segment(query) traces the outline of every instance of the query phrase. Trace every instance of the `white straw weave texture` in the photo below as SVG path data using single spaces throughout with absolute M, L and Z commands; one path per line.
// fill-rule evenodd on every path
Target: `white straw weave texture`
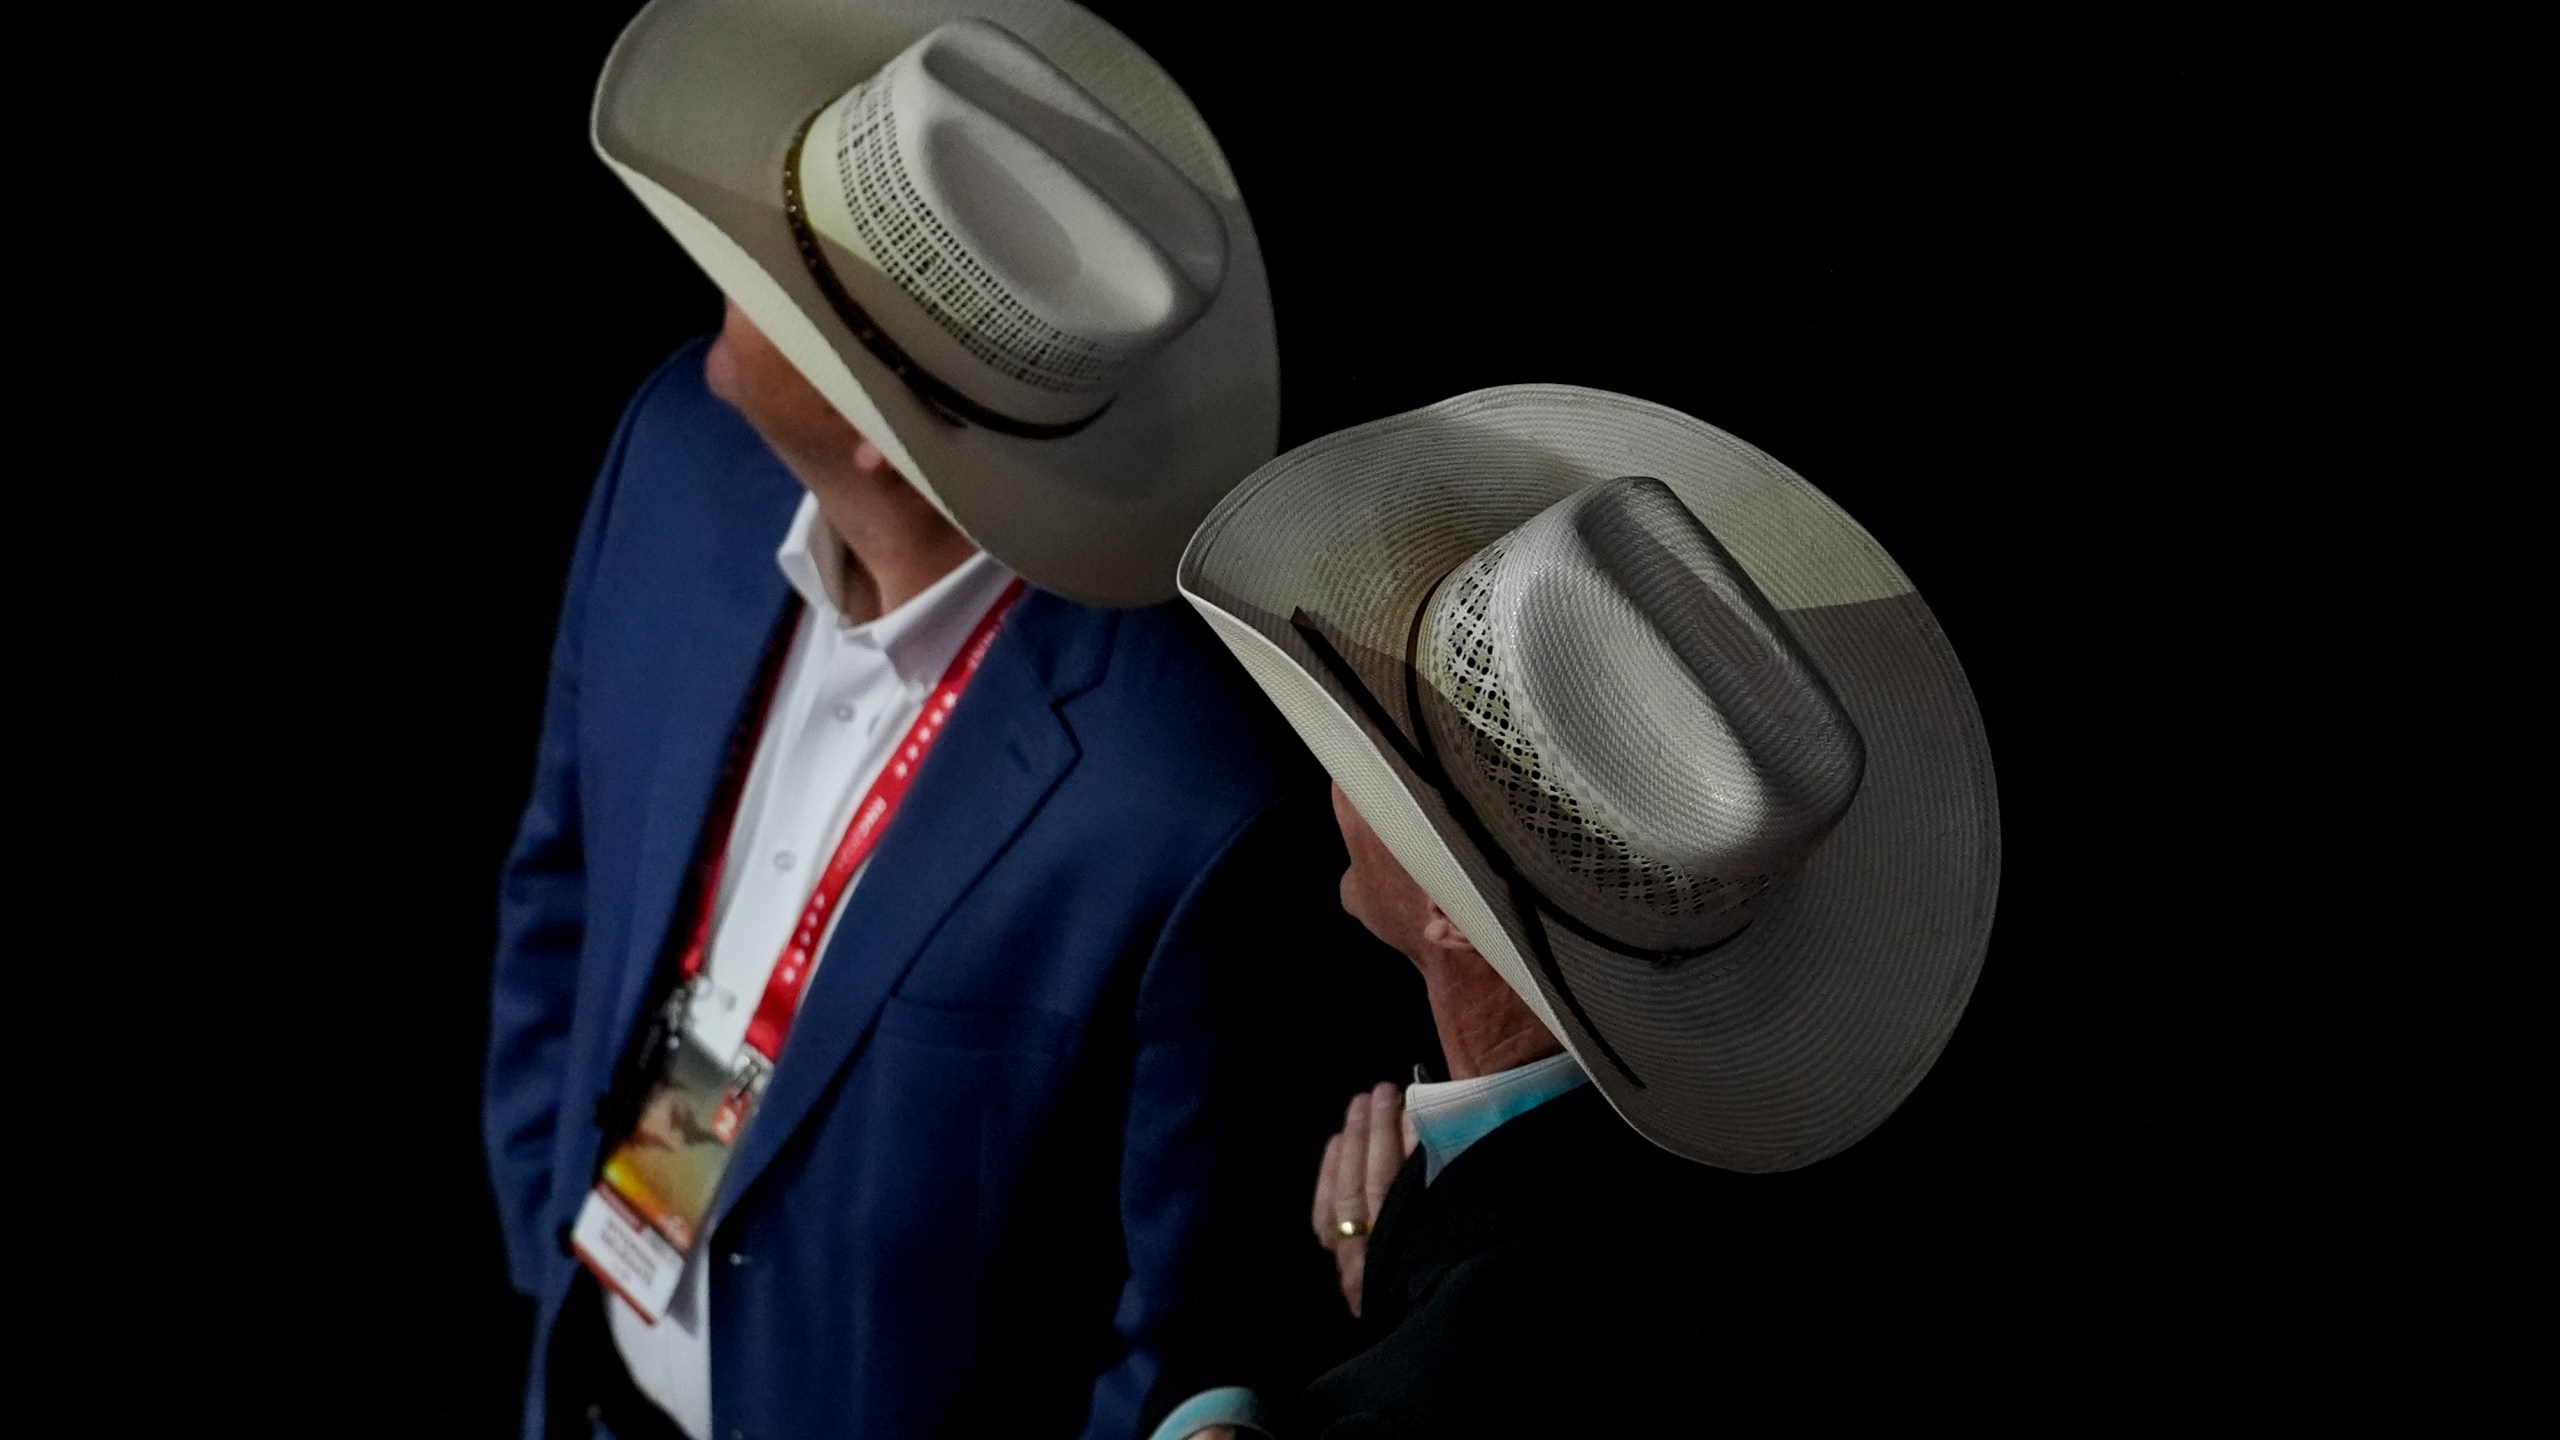
M 1685 951 L 1713 944 L 1743 925 L 1775 875 L 1792 870 L 1829 830 L 1856 790 L 1863 756 L 1855 733 L 1746 575 L 1661 482 L 1628 476 L 1574 492 L 1480 552 L 1434 591 L 1417 649 L 1427 725 L 1452 776 L 1496 840 L 1542 892 L 1596 930 L 1640 950 Z
M 970 354 L 1008 378 L 1055 394 L 1107 393 L 1136 357 L 1133 349 L 1069 331 L 1044 320 L 1010 290 L 989 264 L 937 217 L 907 170 L 887 75 L 856 86 L 838 111 L 834 149 L 837 174 L 855 233 L 881 272 Z

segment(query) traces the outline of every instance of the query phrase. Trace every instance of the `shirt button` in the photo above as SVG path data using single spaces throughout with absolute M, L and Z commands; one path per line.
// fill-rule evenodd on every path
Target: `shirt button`
M 777 870 L 787 872 L 795 865 L 796 858 L 793 853 L 786 850 L 777 852 L 774 857 L 774 863 Z
M 739 1251 L 731 1251 L 727 1257 L 727 1263 L 733 1267 L 744 1267 L 748 1262 L 748 1257 Z
M 854 718 L 855 712 L 854 707 L 848 702 L 838 702 L 833 708 L 832 712 L 835 718 L 842 722 L 849 722 Z

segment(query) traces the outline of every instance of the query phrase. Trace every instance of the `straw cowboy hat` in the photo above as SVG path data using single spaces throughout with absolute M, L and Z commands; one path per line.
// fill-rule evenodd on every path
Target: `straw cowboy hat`
M 1276 448 L 1277 360 L 1264 264 L 1236 182 L 1206 124 L 1166 73 L 1118 31 L 1065 0 L 655 0 L 625 29 L 600 78 L 591 121 L 596 150 L 701 267 L 840 412 L 977 544 L 1036 584 L 1085 603 L 1128 606 L 1171 598 L 1176 556 L 1208 506 Z
M 1959 1020 L 1986 950 L 1998 881 L 1999 829 L 1992 766 L 1971 689 L 1932 614 L 1877 542 L 1810 484 L 1762 452 L 1685 414 L 1616 394 L 1540 384 L 1480 391 L 1313 441 L 1260 468 L 1213 510 L 1182 557 L 1179 582 L 1406 868 L 1555 1033 L 1632 1127 L 1678 1155 L 1738 1171 L 1786 1171 L 1837 1153 L 1880 1124 L 1922 1078 Z

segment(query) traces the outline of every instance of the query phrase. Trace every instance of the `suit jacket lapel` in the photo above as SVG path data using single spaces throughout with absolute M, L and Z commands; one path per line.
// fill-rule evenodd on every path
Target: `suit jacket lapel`
M 1381 1335 L 1401 1321 L 1405 1302 L 1401 1278 L 1405 1269 L 1404 1248 L 1425 1193 L 1426 1153 L 1417 1145 L 1400 1168 L 1381 1203 L 1368 1240 L 1362 1288 L 1361 1323 L 1368 1329 Z
M 631 918 L 608 1035 L 629 1036 L 647 1002 L 689 881 L 730 743 L 753 700 L 754 683 L 772 644 L 787 643 L 782 622 L 798 612 L 791 590 L 773 560 L 773 548 L 785 533 L 802 492 L 784 476 L 784 486 L 759 486 L 754 501 L 721 510 L 721 524 L 736 531 L 716 538 L 712 550 L 728 564 L 691 599 L 680 629 L 665 638 L 666 666 L 656 699 L 662 716 L 633 881 Z
M 1092 679 L 1086 642 L 1111 621 L 1034 591 L 1018 604 L 949 721 L 848 900 L 788 1037 L 768 1088 L 725 1175 L 714 1213 L 723 1214 L 767 1166 L 865 1039 L 882 1005 L 948 913 L 1031 819 L 1080 754 L 1055 705 Z
M 1452 1268 L 1578 1205 L 1586 1208 L 1614 1200 L 1613 1185 L 1647 1146 L 1600 1099 L 1596 1086 L 1584 1085 L 1498 1127 L 1449 1163 L 1428 1187 L 1423 1186 L 1424 1156 L 1418 1147 L 1399 1175 L 1373 1233 L 1363 1288 L 1363 1324 L 1374 1314 L 1390 1329 Z

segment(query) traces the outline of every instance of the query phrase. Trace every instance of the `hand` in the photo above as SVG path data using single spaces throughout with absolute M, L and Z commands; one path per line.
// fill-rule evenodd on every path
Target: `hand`
M 1360 1314 L 1367 1237 L 1393 1179 L 1417 1141 L 1403 1108 L 1400 1089 L 1385 1081 L 1349 1101 L 1343 1130 L 1330 1139 L 1320 1163 L 1311 1215 L 1312 1231 L 1334 1259 L 1342 1292 L 1353 1316 Z M 1349 1222 L 1356 1233 L 1343 1234 L 1344 1222 Z

